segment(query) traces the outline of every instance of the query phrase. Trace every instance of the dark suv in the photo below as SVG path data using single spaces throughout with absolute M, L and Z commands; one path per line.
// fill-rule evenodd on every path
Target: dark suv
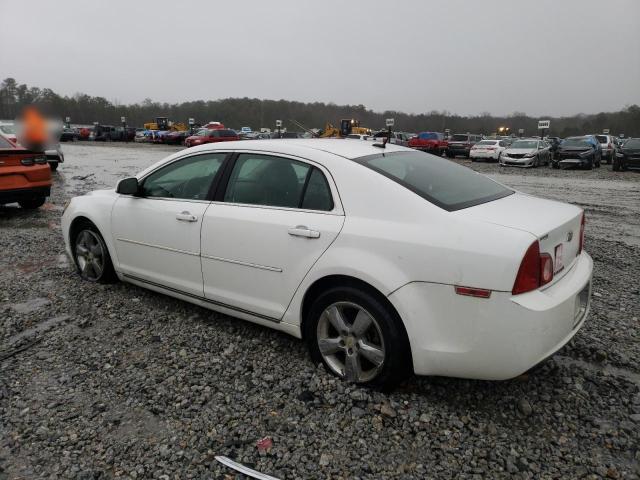
M 471 147 L 482 140 L 482 135 L 476 134 L 454 134 L 449 140 L 446 152 L 447 157 L 453 158 L 459 155 L 469 158 Z

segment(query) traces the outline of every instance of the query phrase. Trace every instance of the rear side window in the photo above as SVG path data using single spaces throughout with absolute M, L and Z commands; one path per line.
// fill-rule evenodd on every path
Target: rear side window
M 514 192 L 483 175 L 477 173 L 468 168 L 439 157 L 416 151 L 417 152 L 397 152 L 373 155 L 359 158 L 355 161 L 387 177 L 419 195 L 428 201 L 448 211 L 453 211 L 492 201 L 510 195 Z
M 333 202 L 328 184 L 321 171 L 311 165 L 291 159 L 267 155 L 241 154 L 236 161 L 232 171 L 224 197 L 225 202 L 279 207 L 300 208 L 315 210 L 332 210 Z
M 324 175 L 319 169 L 314 167 L 309 177 L 303 199 L 302 204 L 302 209 L 329 211 L 333 209 L 333 202 L 329 186 Z

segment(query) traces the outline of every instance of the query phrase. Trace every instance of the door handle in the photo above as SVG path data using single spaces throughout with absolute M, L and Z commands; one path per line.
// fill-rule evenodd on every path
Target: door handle
M 303 237 L 313 239 L 321 237 L 319 231 L 312 230 L 307 227 L 302 225 L 297 225 L 299 226 L 289 228 L 288 231 L 289 235 Z
M 183 211 L 183 212 L 176 214 L 176 219 L 179 221 L 191 222 L 195 222 L 199 219 L 198 218 L 187 211 Z

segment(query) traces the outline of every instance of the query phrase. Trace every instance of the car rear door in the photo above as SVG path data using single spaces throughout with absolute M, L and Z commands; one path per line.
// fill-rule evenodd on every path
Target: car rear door
M 200 259 L 200 233 L 205 212 L 209 205 L 210 192 L 227 154 L 223 153 L 206 153 L 184 157 L 160 168 L 141 180 L 140 193 L 136 196 L 122 195 L 116 200 L 112 212 L 112 233 L 120 269 L 129 278 L 175 290 L 179 292 L 203 297 L 203 286 Z
M 216 199 L 205 213 L 202 230 L 202 270 L 205 297 L 210 301 L 232 309 L 275 321 L 281 318 L 300 283 L 316 261 L 336 238 L 344 222 L 344 214 L 334 185 L 327 171 L 320 166 L 302 159 L 263 153 L 239 153 L 229 165 L 221 183 L 224 188 L 217 193 Z

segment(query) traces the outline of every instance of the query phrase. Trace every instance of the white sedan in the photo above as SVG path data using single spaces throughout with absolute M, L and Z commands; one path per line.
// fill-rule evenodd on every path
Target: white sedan
M 507 379 L 521 374 L 564 346 L 583 324 L 588 313 L 593 260 L 583 249 L 584 215 L 580 207 L 521 194 L 467 168 L 435 156 L 399 146 L 335 139 L 296 139 L 210 144 L 183 150 L 118 183 L 116 189 L 95 191 L 73 199 L 64 211 L 62 225 L 66 247 L 84 280 L 102 282 L 119 279 L 305 339 L 314 362 L 322 362 L 329 371 L 350 381 L 387 388 L 409 373 L 488 379 Z
M 472 161 L 475 161 L 479 159 L 492 160 L 499 161 L 503 151 L 507 149 L 507 142 L 503 140 L 499 140 L 487 139 L 488 140 L 483 140 L 471 147 L 469 156 Z

